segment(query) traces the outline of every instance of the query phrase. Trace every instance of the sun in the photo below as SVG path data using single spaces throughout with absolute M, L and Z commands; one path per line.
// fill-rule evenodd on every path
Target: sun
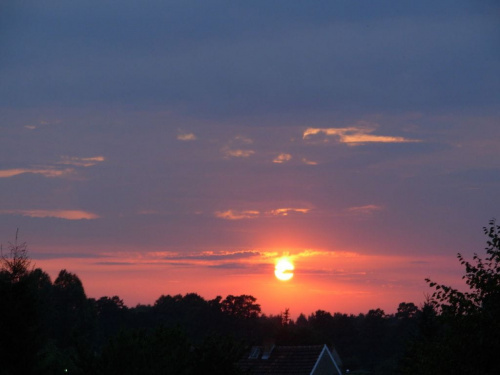
M 277 260 L 275 268 L 275 273 L 274 271 L 276 278 L 277 278 L 282 281 L 286 281 L 290 280 L 293 276 L 294 266 L 291 262 L 291 261 L 286 258 L 281 258 Z

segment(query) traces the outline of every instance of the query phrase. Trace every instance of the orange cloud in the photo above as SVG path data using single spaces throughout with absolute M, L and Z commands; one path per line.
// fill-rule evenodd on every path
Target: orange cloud
M 70 220 L 80 220 L 84 219 L 88 220 L 100 218 L 96 214 L 85 211 L 79 210 L 0 210 L 0 214 L 11 214 L 24 216 L 36 218 L 45 218 L 49 217 Z
M 255 153 L 253 150 L 249 150 L 237 149 L 234 150 L 230 149 L 224 149 L 223 151 L 227 158 L 228 157 L 233 157 L 244 158 L 249 157 Z
M 390 136 L 384 136 L 369 134 L 374 131 L 374 129 L 363 127 L 347 127 L 345 128 L 307 128 L 303 134 L 303 139 L 307 139 L 314 135 L 323 134 L 327 136 L 334 136 L 338 137 L 340 142 L 352 145 L 361 145 L 367 143 L 397 143 L 420 142 L 420 140 L 410 139 L 402 137 Z
M 250 219 L 255 218 L 259 216 L 260 212 L 255 210 L 240 211 L 232 210 L 229 210 L 225 211 L 219 211 L 215 212 L 215 216 L 219 218 L 229 220 L 233 220 Z
M 105 161 L 105 157 L 101 156 L 89 157 L 78 157 L 62 156 L 61 158 L 62 160 L 56 164 L 71 165 L 84 167 L 88 167 L 96 165 L 98 163 Z
M 45 177 L 51 178 L 54 177 L 61 177 L 75 172 L 75 168 L 66 168 L 62 169 L 56 166 L 42 166 L 44 167 L 17 168 L 0 170 L 0 178 L 8 178 L 27 173 L 35 174 L 39 174 Z M 105 161 L 105 157 L 101 156 L 87 157 L 79 157 L 61 156 L 61 160 L 55 164 L 79 167 L 89 167 L 101 162 Z
M 276 209 L 270 210 L 269 211 L 247 210 L 232 210 L 232 209 L 225 211 L 216 211 L 214 215 L 219 218 L 229 220 L 254 219 L 259 217 L 280 216 L 287 216 L 291 213 L 301 213 L 305 214 L 311 210 L 308 208 L 280 208 Z
M 319 164 L 315 161 L 311 161 L 305 158 L 302 158 L 302 162 L 305 164 L 310 165 L 316 165 Z
M 180 133 L 182 134 L 178 134 L 177 139 L 181 141 L 193 141 L 197 139 L 196 135 L 193 133 Z
M 64 169 L 63 170 L 59 169 L 45 168 L 46 169 L 38 168 L 40 169 L 34 168 L 18 168 L 16 169 L 12 169 L 0 170 L 0 178 L 7 178 L 26 173 L 39 174 L 43 175 L 45 177 L 59 177 L 74 172 L 74 169 L 70 168 Z
M 271 209 L 270 214 L 278 216 L 286 216 L 291 212 L 306 213 L 310 211 L 310 209 L 306 208 L 280 208 L 278 209 L 272 210 Z
M 285 153 L 281 153 L 272 161 L 275 163 L 283 163 L 288 161 L 292 159 L 292 155 L 290 154 Z

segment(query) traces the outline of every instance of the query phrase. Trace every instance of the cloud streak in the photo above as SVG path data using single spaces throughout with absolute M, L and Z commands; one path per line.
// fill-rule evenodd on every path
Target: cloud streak
M 231 210 L 221 211 L 215 211 L 214 216 L 221 219 L 230 220 L 253 219 L 259 217 L 260 213 L 259 211 L 255 210 L 245 210 L 241 211 L 235 210 L 229 209 Z
M 185 261 L 190 260 L 215 261 L 245 259 L 257 257 L 263 255 L 259 252 L 255 251 L 236 251 L 234 252 L 203 252 L 198 254 L 190 255 L 176 255 L 166 256 L 162 259 L 169 260 L 181 260 Z
M 303 139 L 305 140 L 310 139 L 315 136 L 322 135 L 329 137 L 332 136 L 337 138 L 339 142 L 354 146 L 369 143 L 401 143 L 422 142 L 419 140 L 402 137 L 377 135 L 371 134 L 374 130 L 374 129 L 362 127 L 347 127 L 345 128 L 307 128 L 303 133 Z
M 232 149 L 226 148 L 222 150 L 222 151 L 227 158 L 233 157 L 234 158 L 247 158 L 253 155 L 255 152 L 254 150 L 246 149 Z
M 273 159 L 273 163 L 277 163 L 279 164 L 287 162 L 291 160 L 292 159 L 292 155 L 287 153 L 282 153 L 277 156 L 277 157 Z
M 37 174 L 49 178 L 62 177 L 73 174 L 75 172 L 75 168 L 82 167 L 90 167 L 105 161 L 105 156 L 83 157 L 61 156 L 61 160 L 51 165 L 25 168 L 13 168 L 0 170 L 0 178 L 8 178 L 24 174 Z M 59 165 L 69 166 L 73 167 L 60 168 Z
M 306 214 L 312 209 L 308 208 L 298 208 L 289 207 L 285 208 L 281 208 L 265 211 L 253 210 L 234 210 L 232 209 L 224 211 L 215 211 L 214 216 L 221 219 L 230 220 L 255 219 L 261 217 L 284 216 L 295 213 Z
M 181 133 L 177 135 L 177 140 L 184 141 L 192 141 L 197 140 L 197 138 L 195 134 L 193 133 Z
M 276 216 L 287 216 L 291 213 L 300 213 L 305 214 L 309 212 L 311 210 L 308 208 L 280 208 L 273 210 L 269 211 L 270 214 Z
M 61 177 L 73 173 L 75 169 L 69 168 L 64 169 L 44 168 L 16 168 L 14 169 L 8 169 L 0 170 L 0 178 L 8 178 L 16 176 L 23 174 L 38 174 L 48 178 Z
M 378 205 L 371 204 L 369 205 L 351 207 L 346 210 L 349 214 L 350 213 L 358 215 L 370 215 L 376 212 L 383 210 L 383 207 Z
M 99 215 L 89 212 L 81 210 L 0 210 L 0 214 L 18 215 L 23 216 L 35 218 L 55 218 L 69 220 L 89 220 L 98 219 Z
M 89 157 L 80 157 L 62 156 L 60 161 L 56 164 L 69 165 L 70 165 L 78 167 L 90 167 L 105 161 L 105 157 L 101 156 Z

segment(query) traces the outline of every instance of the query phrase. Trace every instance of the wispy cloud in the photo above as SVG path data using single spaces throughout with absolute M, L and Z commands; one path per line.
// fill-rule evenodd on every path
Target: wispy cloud
M 88 167 L 93 166 L 101 162 L 105 161 L 105 157 L 101 156 L 87 157 L 77 157 L 65 156 L 61 156 L 61 160 L 57 164 L 69 165 L 81 167 Z
M 233 251 L 199 251 L 185 253 L 181 252 L 168 252 L 122 253 L 96 254 L 96 256 L 87 256 L 81 258 L 108 258 L 104 261 L 100 260 L 93 264 L 104 265 L 123 265 L 127 266 L 132 265 L 148 265 L 184 267 L 196 267 L 225 268 L 229 269 L 236 268 L 240 269 L 254 267 L 261 268 L 263 265 L 267 267 L 272 263 L 269 259 L 277 254 L 264 251 L 248 250 L 237 250 Z
M 58 169 L 49 167 L 42 168 L 22 168 L 8 169 L 0 170 L 0 178 L 8 178 L 23 174 L 31 173 L 32 174 L 38 174 L 51 178 L 55 177 L 59 177 L 70 174 L 74 172 L 73 168 Z
M 308 208 L 277 208 L 279 209 L 275 209 L 268 212 L 271 214 L 277 216 L 286 216 L 290 214 L 291 213 L 300 213 L 304 214 L 309 212 L 311 210 Z
M 26 168 L 13 168 L 0 170 L 0 178 L 8 178 L 23 174 L 38 174 L 48 178 L 61 177 L 67 176 L 75 173 L 75 168 L 82 167 L 89 167 L 105 161 L 105 156 L 83 157 L 61 156 L 61 160 L 55 163 L 41 166 L 33 166 Z M 67 167 L 60 167 L 63 166 L 71 166 L 71 168 Z
M 109 266 L 135 266 L 138 264 L 135 262 L 129 262 L 111 261 L 103 261 L 99 262 L 95 262 L 93 263 L 94 265 Z
M 196 135 L 193 133 L 180 133 L 177 135 L 177 139 L 181 141 L 193 141 L 197 139 Z
M 359 206 L 351 207 L 346 210 L 347 212 L 358 215 L 370 215 L 374 213 L 375 212 L 383 210 L 382 206 L 370 204 L 370 205 Z
M 253 139 L 246 136 L 241 135 L 237 135 L 227 142 L 227 144 L 220 150 L 226 158 L 246 158 L 251 156 L 256 152 L 248 147 L 253 143 Z
M 276 163 L 280 164 L 291 160 L 292 159 L 292 155 L 287 153 L 282 153 L 277 156 L 277 157 L 273 159 L 273 162 Z
M 34 130 L 43 126 L 60 124 L 61 122 L 61 120 L 57 120 L 49 121 L 41 120 L 43 121 L 39 121 L 38 124 L 28 124 L 23 127 L 30 130 Z
M 214 216 L 222 219 L 231 220 L 253 219 L 261 217 L 282 216 L 287 216 L 292 213 L 296 213 L 305 214 L 309 212 L 311 208 L 298 208 L 289 207 L 285 208 L 279 208 L 265 211 L 253 210 L 234 210 L 232 209 L 224 211 L 215 211 Z
M 257 251 L 225 251 L 217 252 L 211 251 L 207 251 L 196 254 L 184 255 L 169 255 L 164 257 L 163 259 L 170 260 L 204 260 L 211 261 L 218 260 L 216 261 L 223 260 L 246 259 L 256 257 L 261 255 L 261 253 Z
M 222 151 L 226 157 L 246 158 L 249 157 L 255 153 L 255 151 L 247 149 L 248 150 L 240 149 L 234 149 L 224 148 Z
M 246 136 L 240 135 L 236 135 L 231 142 L 232 143 L 238 143 L 249 144 L 253 144 L 254 140 Z
M 319 164 L 315 161 L 308 160 L 307 158 L 302 158 L 302 162 L 305 164 L 310 165 L 316 165 Z
M 368 143 L 397 143 L 420 142 L 420 140 L 394 136 L 377 135 L 371 134 L 375 129 L 367 127 L 348 127 L 344 128 L 307 128 L 303 134 L 303 139 L 308 139 L 316 135 L 335 136 L 341 143 L 345 143 L 351 145 L 362 145 Z
M 68 220 L 80 220 L 84 219 L 88 220 L 100 218 L 98 215 L 90 212 L 79 210 L 0 210 L 0 214 L 6 214 L 17 215 L 35 218 L 56 218 Z
M 109 256 L 97 253 L 70 252 L 47 253 L 43 252 L 34 252 L 29 254 L 35 259 L 38 260 L 47 260 L 75 258 L 76 259 L 93 259 L 109 257 Z
M 260 214 L 260 212 L 255 210 L 247 210 L 243 211 L 233 210 L 228 210 L 226 211 L 216 211 L 214 215 L 215 215 L 215 217 L 227 220 L 233 220 L 250 219 L 257 218 Z

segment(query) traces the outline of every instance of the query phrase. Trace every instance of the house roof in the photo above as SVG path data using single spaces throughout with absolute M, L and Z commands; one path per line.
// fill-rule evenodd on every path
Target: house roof
M 328 350 L 325 345 L 315 345 L 313 346 L 277 346 L 273 348 L 270 354 L 265 352 L 263 347 L 253 347 L 247 357 L 240 361 L 240 368 L 254 375 L 310 375 L 324 349 Z

